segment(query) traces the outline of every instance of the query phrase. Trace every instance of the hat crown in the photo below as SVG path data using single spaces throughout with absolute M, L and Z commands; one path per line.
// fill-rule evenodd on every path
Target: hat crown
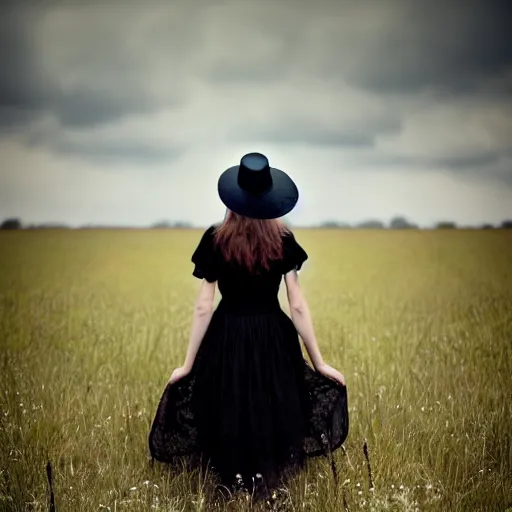
M 250 153 L 243 156 L 240 162 L 238 173 L 238 184 L 241 188 L 250 193 L 255 195 L 259 195 L 269 191 L 272 187 L 273 182 L 268 159 L 263 155 L 259 153 Z

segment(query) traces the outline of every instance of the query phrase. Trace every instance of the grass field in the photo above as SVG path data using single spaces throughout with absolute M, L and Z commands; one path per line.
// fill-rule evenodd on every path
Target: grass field
M 326 460 L 316 458 L 279 498 L 274 508 L 299 511 L 387 510 L 422 511 L 512 511 L 512 231 L 346 231 L 296 230 L 296 236 L 311 256 L 300 275 L 324 359 L 344 373 L 348 387 L 351 428 L 344 450 L 335 452 L 341 480 L 335 489 Z M 198 281 L 191 276 L 190 256 L 202 233 L 198 231 L 100 231 L 95 230 L 0 232 L 0 342 L 1 346 L 0 441 L 0 508 L 1 512 L 50 510 L 46 464 L 52 462 L 56 511 L 154 511 L 246 510 L 250 504 L 242 497 L 223 504 L 213 499 L 213 484 L 207 474 L 173 472 L 161 464 L 150 465 L 147 436 L 157 402 L 174 367 L 183 363 Z M 375 489 L 370 490 L 367 462 L 362 448 L 366 438 Z

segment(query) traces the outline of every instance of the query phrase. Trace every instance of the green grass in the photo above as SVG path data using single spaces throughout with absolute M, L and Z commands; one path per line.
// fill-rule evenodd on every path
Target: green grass
M 335 489 L 327 460 L 315 459 L 280 498 L 285 510 L 342 511 L 345 502 L 349 510 L 503 511 L 512 506 L 512 233 L 504 231 L 296 231 L 296 235 L 311 257 L 299 276 L 313 316 L 315 328 L 325 360 L 344 373 L 348 385 L 351 428 L 344 450 L 335 452 L 341 480 Z M 200 231 L 54 231 L 0 232 L 0 442 L 0 511 L 48 510 L 47 461 L 52 462 L 57 511 L 141 511 L 246 510 L 249 505 L 240 497 L 224 505 L 213 500 L 209 475 L 172 471 L 157 462 L 152 470 L 146 441 L 156 404 L 174 367 L 183 363 L 198 281 L 191 276 L 190 256 L 201 235 Z M 370 491 L 363 445 L 366 438 L 375 488 Z

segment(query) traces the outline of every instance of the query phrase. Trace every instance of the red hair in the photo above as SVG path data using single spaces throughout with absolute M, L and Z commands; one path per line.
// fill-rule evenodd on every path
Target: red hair
M 264 220 L 245 217 L 228 210 L 224 222 L 214 231 L 214 242 L 220 249 L 226 261 L 235 261 L 246 268 L 251 272 L 255 271 L 258 263 L 264 268 L 269 270 L 271 261 L 281 259 L 283 255 L 282 235 L 290 230 L 279 219 Z

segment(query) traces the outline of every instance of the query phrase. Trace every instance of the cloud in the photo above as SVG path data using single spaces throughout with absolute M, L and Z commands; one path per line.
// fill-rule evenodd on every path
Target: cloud
M 181 67 L 186 60 L 186 49 L 192 47 L 195 40 L 186 23 L 187 9 L 138 9 L 135 4 L 114 2 L 110 5 L 42 2 L 36 7 L 21 2 L 20 7 L 11 6 L 7 16 L 2 17 L 0 29 L 0 70 L 1 75 L 0 106 L 10 112 L 3 122 L 16 125 L 49 113 L 54 115 L 65 126 L 92 126 L 121 118 L 126 115 L 157 112 L 160 108 L 183 104 L 187 95 L 186 84 Z
M 392 16 L 382 16 L 378 29 L 373 31 L 362 29 L 356 35 L 355 45 L 362 50 L 356 53 L 364 62 L 363 66 L 353 65 L 347 72 L 349 82 L 373 91 L 406 93 L 433 90 L 449 95 L 468 92 L 477 90 L 482 81 L 491 77 L 500 77 L 512 68 L 512 40 L 507 19 L 508 6 L 502 1 L 458 1 L 442 2 L 437 0 L 432 2 L 395 2 Z
M 500 179 L 512 184 L 512 166 L 510 160 L 512 153 L 512 101 L 497 103 L 474 100 L 445 103 L 437 101 L 428 106 L 409 113 L 400 132 L 380 138 L 377 147 L 377 154 L 382 156 L 384 161 L 393 161 L 398 165 L 409 165 L 441 169 L 474 176 L 476 171 L 484 179 Z M 508 162 L 509 168 L 504 167 L 503 162 Z
M 301 75 L 315 76 L 320 80 L 353 86 L 381 94 L 410 94 L 426 91 L 435 91 L 440 94 L 468 93 L 477 90 L 492 77 L 494 81 L 494 92 L 511 93 L 503 86 L 512 67 L 512 36 L 509 29 L 507 3 L 499 0 L 488 0 L 412 2 L 404 0 L 371 0 L 357 3 L 344 0 L 337 2 L 319 2 L 308 4 L 304 2 L 258 3 L 223 4 L 221 8 L 212 8 L 208 18 L 213 22 L 205 27 L 205 39 L 211 43 L 205 49 L 204 60 L 207 64 L 201 75 L 217 83 L 243 83 L 284 79 L 292 80 Z
M 304 80 L 266 87 L 266 98 L 259 97 L 253 85 L 236 97 L 243 109 L 243 116 L 239 117 L 227 133 L 227 138 L 237 142 L 246 141 L 270 142 L 295 145 L 299 144 L 327 146 L 370 148 L 374 146 L 378 135 L 398 133 L 402 125 L 403 109 L 393 101 L 387 102 L 375 95 L 360 92 L 353 88 L 324 86 L 321 88 Z M 260 108 L 245 108 L 244 100 L 250 97 Z
M 126 162 L 132 162 L 147 163 L 151 161 L 157 162 L 161 161 L 169 163 L 179 158 L 185 152 L 185 147 L 171 137 L 158 138 L 158 133 L 164 133 L 164 129 L 159 130 L 155 129 L 157 124 L 155 117 L 145 117 L 141 120 L 136 116 L 102 125 L 64 127 L 55 116 L 47 115 L 30 124 L 28 128 L 16 138 L 31 148 L 47 148 L 57 155 L 73 155 L 89 161 L 108 163 L 112 165 L 121 165 Z
M 179 148 L 167 147 L 153 147 L 149 144 L 142 142 L 128 142 L 130 141 L 110 142 L 96 141 L 92 144 L 79 140 L 65 139 L 55 141 L 50 145 L 53 150 L 64 155 L 70 154 L 79 156 L 90 161 L 103 162 L 118 165 L 125 161 L 138 162 L 145 164 L 152 160 L 169 162 L 180 157 L 184 153 Z
M 65 125 L 95 125 L 121 118 L 125 115 L 150 113 L 186 103 L 190 98 L 190 86 L 197 80 L 220 86 L 227 84 L 266 84 L 278 82 L 301 83 L 305 76 L 329 86 L 360 88 L 382 95 L 392 93 L 416 93 L 420 91 L 467 92 L 487 84 L 492 92 L 506 94 L 512 67 L 512 42 L 502 1 L 411 2 L 383 0 L 360 3 L 323 1 L 314 6 L 301 2 L 262 2 L 195 2 L 193 7 L 185 2 L 173 2 L 172 6 L 149 2 L 146 9 L 135 2 L 86 3 L 66 2 L 12 3 L 0 22 L 0 107 L 17 107 L 18 118 L 12 109 L 3 123 L 26 122 L 28 114 L 53 113 Z
M 31 48 L 27 26 L 32 16 L 32 11 L 24 6 L 18 6 L 8 2 L 3 8 L 2 16 L 0 18 L 0 108 L 4 109 L 0 118 L 0 123 L 17 123 L 17 118 L 16 114 L 19 109 L 22 113 L 20 117 L 27 111 L 36 107 L 39 100 L 39 92 L 32 87 L 37 76 L 36 70 L 37 64 L 34 53 Z
M 155 1 L 57 2 L 10 2 L 0 21 L 0 144 L 10 157 L 11 170 L 33 165 L 31 177 L 36 178 L 39 164 L 52 184 L 81 182 L 97 183 L 103 211 L 91 197 L 81 198 L 83 218 L 106 210 L 124 176 L 135 196 L 143 183 L 149 196 L 161 198 L 145 209 L 144 219 L 163 217 L 167 204 L 165 191 L 181 182 L 203 207 L 211 193 L 197 185 L 205 182 L 215 190 L 215 176 L 250 150 L 268 152 L 272 165 L 291 171 L 298 181 L 306 204 L 332 217 L 340 203 L 321 182 L 364 195 L 357 180 L 372 188 L 372 176 L 387 194 L 375 214 L 386 213 L 385 200 L 427 215 L 410 202 L 397 199 L 403 181 L 406 195 L 417 185 L 425 189 L 429 174 L 437 187 L 456 180 L 450 191 L 466 195 L 458 202 L 467 216 L 469 196 L 474 199 L 478 188 L 493 198 L 493 187 L 500 187 L 500 212 L 507 211 L 504 197 L 512 191 L 512 94 L 512 46 L 503 2 L 447 1 L 366 0 L 362 2 L 321 0 L 317 2 L 254 0 L 180 1 L 164 4 Z M 48 187 L 33 188 L 28 181 L 14 181 L 4 172 L 0 177 L 5 200 L 24 202 L 24 190 L 31 190 L 33 205 L 58 204 L 55 192 Z M 116 219 L 139 217 L 125 203 L 117 202 Z M 196 218 L 184 200 L 174 195 L 174 204 Z M 349 202 L 355 219 L 358 206 Z M 211 213 L 219 205 L 212 198 Z

